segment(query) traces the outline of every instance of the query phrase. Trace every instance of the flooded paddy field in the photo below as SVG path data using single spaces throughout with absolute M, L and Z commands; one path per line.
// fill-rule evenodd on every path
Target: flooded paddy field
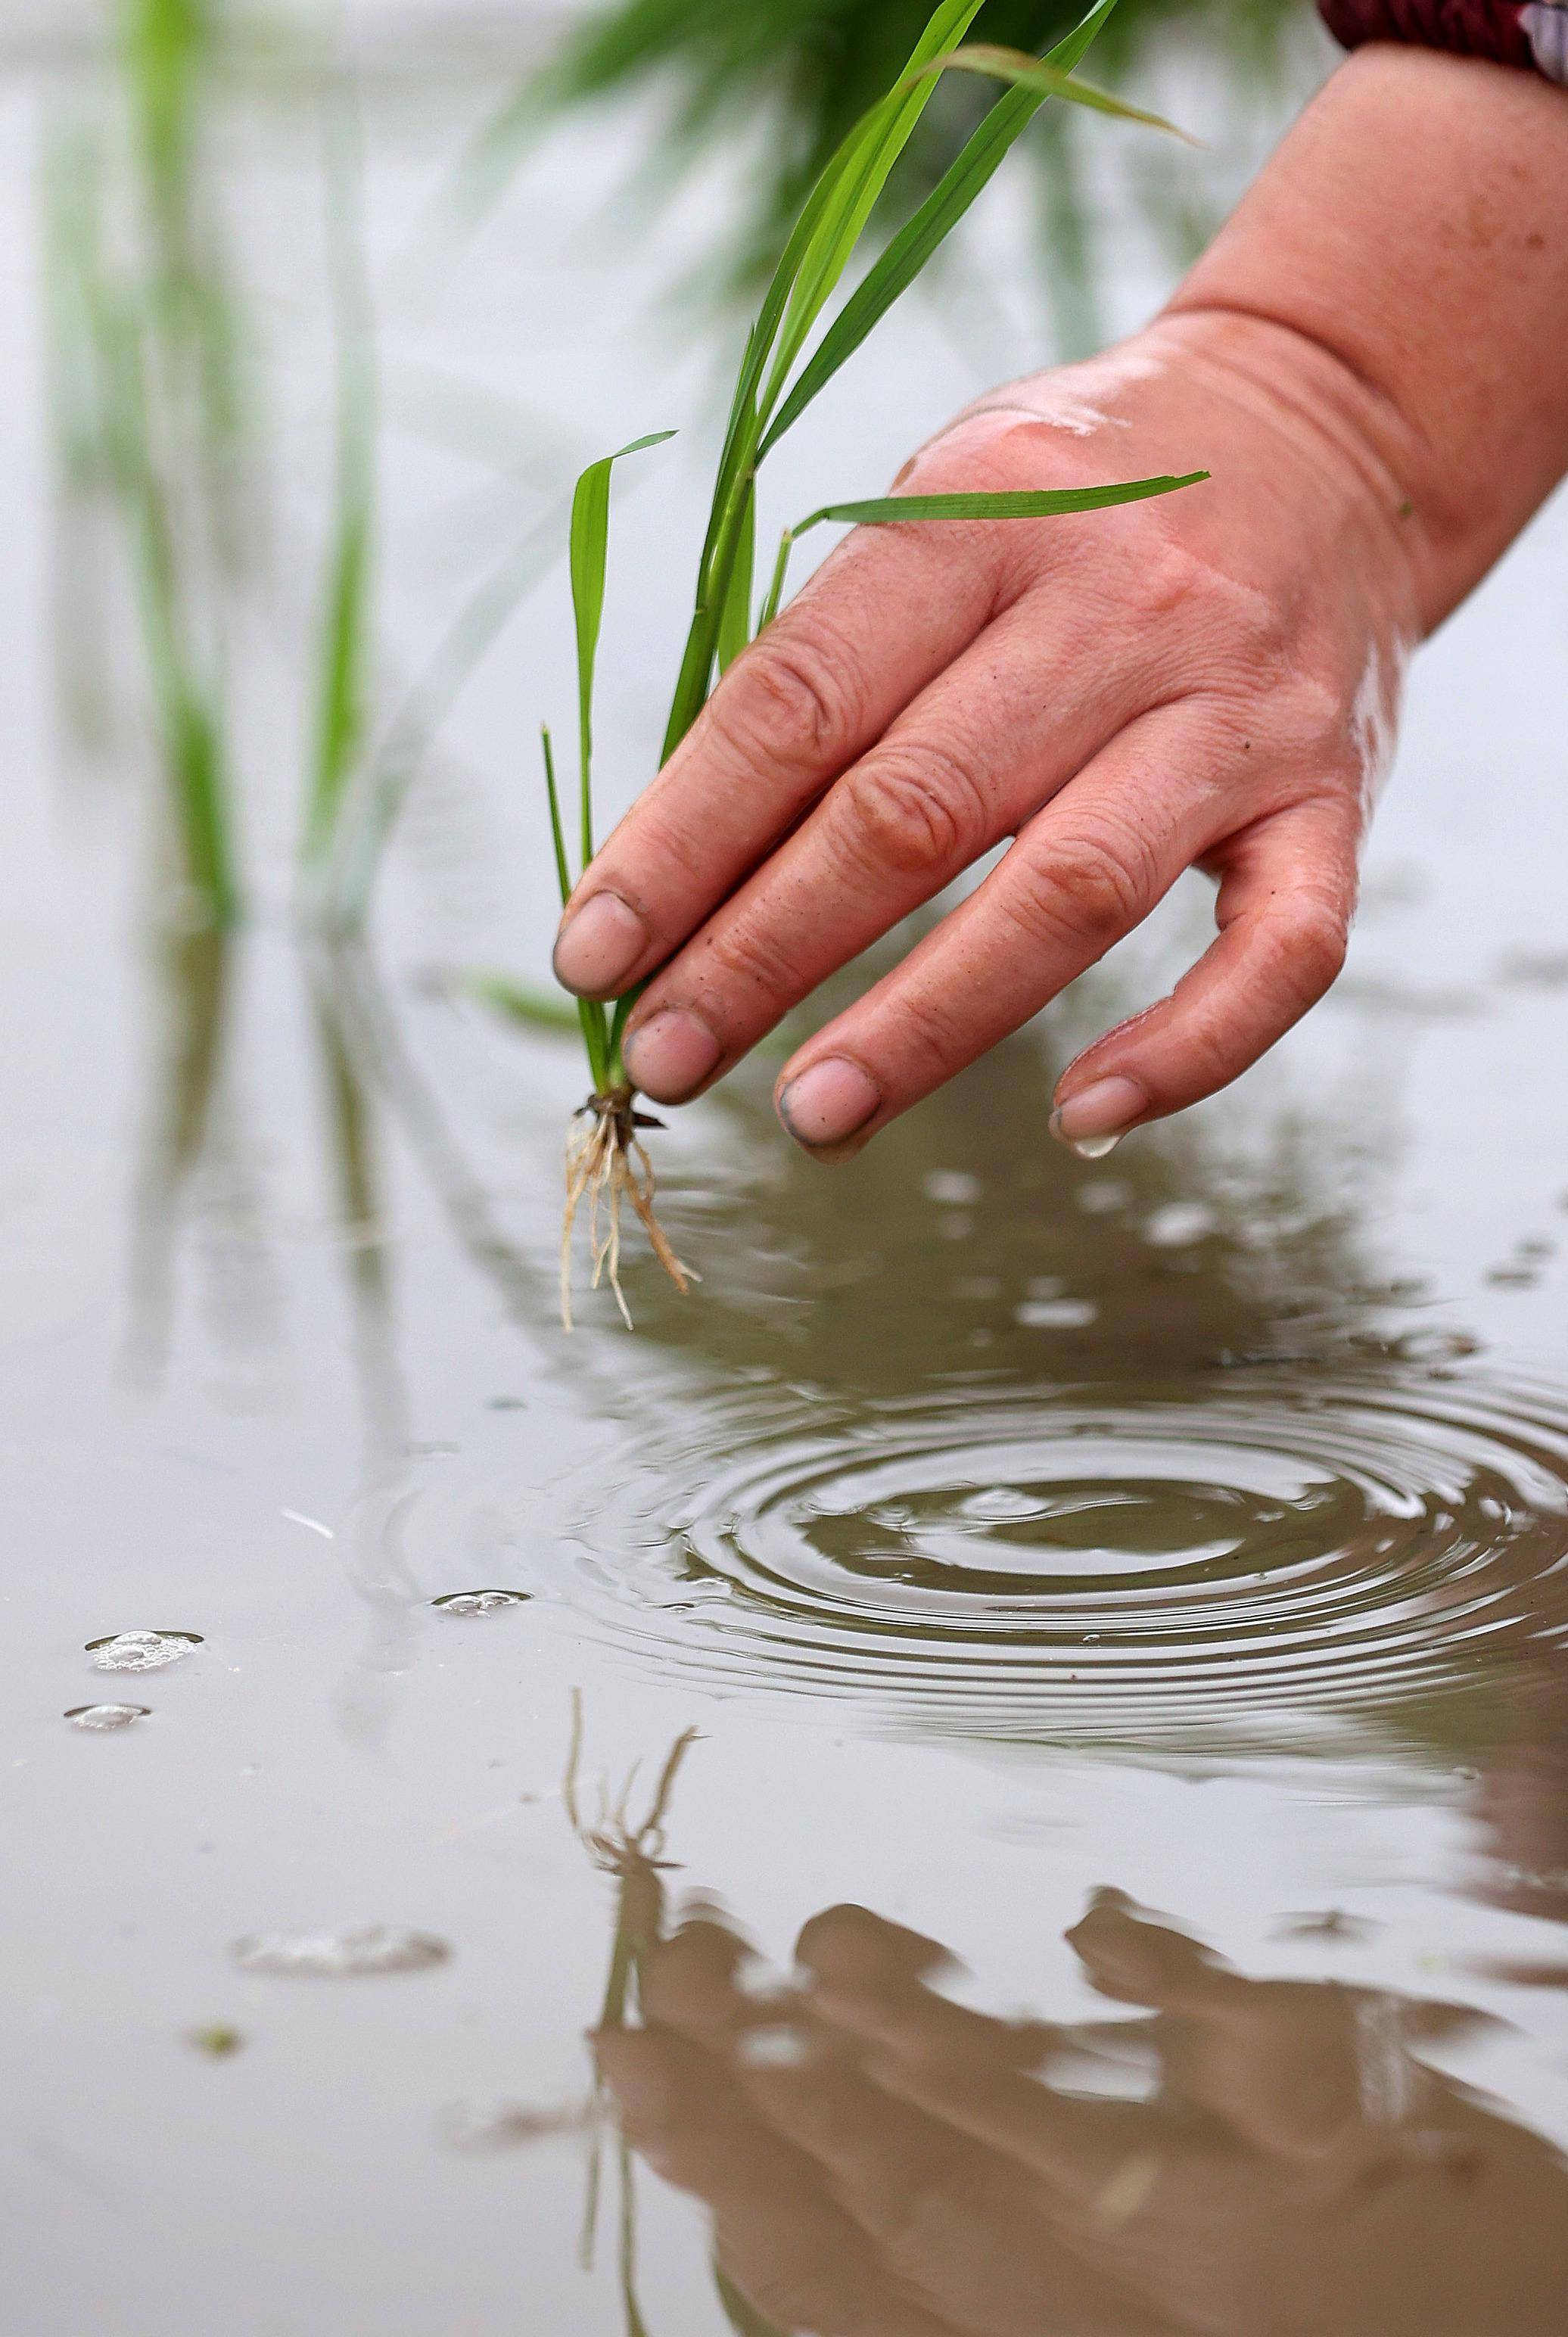
M 654 2336 L 1147 2337 L 1181 2332 L 1529 2337 L 1568 2326 L 1568 1114 L 1561 659 L 1568 514 L 1560 498 L 1420 662 L 1348 973 L 1333 998 L 1234 1094 L 1090 1164 L 1047 1141 L 1050 1080 L 1075 1044 L 1170 982 L 1208 916 L 1197 884 L 1042 1022 L 835 1172 L 795 1156 L 772 1120 L 764 1059 L 655 1139 L 670 1230 L 704 1280 L 686 1302 L 642 1258 L 628 1272 L 635 1334 L 583 1291 L 572 1341 L 555 1315 L 562 1135 L 583 1084 L 573 1048 L 490 1016 L 454 977 L 478 969 L 543 979 L 554 923 L 532 731 L 572 704 L 564 590 L 544 569 L 578 464 L 642 431 L 712 415 L 708 324 L 663 295 L 701 259 L 707 181 L 646 216 L 600 122 L 561 131 L 471 238 L 431 249 L 431 204 L 485 109 L 498 34 L 478 54 L 415 43 L 364 78 L 366 218 L 381 348 L 377 698 L 387 721 L 443 697 L 439 648 L 490 580 L 541 574 L 420 750 L 365 940 L 335 947 L 300 929 L 293 868 L 310 727 L 309 649 L 333 509 L 332 171 L 311 77 L 278 71 L 226 89 L 203 250 L 231 301 L 233 545 L 211 547 L 191 619 L 222 715 L 246 913 L 225 930 L 172 914 L 154 809 L 168 773 L 122 516 L 61 439 L 60 196 L 119 135 L 115 78 L 71 44 L 10 59 L 0 90 L 5 509 L 0 1370 L 5 1499 L 0 2271 L 20 2336 Z M 1037 355 L 1006 210 L 963 330 L 911 305 L 796 454 L 783 495 L 875 484 L 966 394 Z M 644 778 L 679 629 L 679 593 L 614 596 L 603 768 L 624 800 Z M 704 461 L 691 446 L 624 496 L 618 572 L 687 576 Z M 1135 316 L 1160 279 L 1139 245 L 1113 304 Z

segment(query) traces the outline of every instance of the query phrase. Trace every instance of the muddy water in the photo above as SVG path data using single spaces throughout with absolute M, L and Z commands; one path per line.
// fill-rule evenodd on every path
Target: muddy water
M 59 87 L 16 76 L 2 95 L 7 562 L 0 1365 L 6 1475 L 3 2185 L 7 2326 L 41 2337 L 105 2326 L 125 2336 L 833 2332 L 890 2337 L 1559 2332 L 1568 2292 L 1568 1380 L 1559 1253 L 1568 1182 L 1556 649 L 1568 580 L 1568 514 L 1553 511 L 1426 662 L 1341 994 L 1234 1098 L 1090 1166 L 1044 1138 L 1051 1071 L 1078 1038 L 1169 979 L 1202 924 L 1194 897 L 1034 1031 L 834 1176 L 786 1153 L 760 1066 L 659 1139 L 672 1230 L 705 1282 L 690 1304 L 636 1270 L 634 1338 L 593 1307 L 569 1345 L 553 1318 L 559 1135 L 582 1084 L 574 1056 L 450 1002 L 430 968 L 543 965 L 548 882 L 513 744 L 561 687 L 559 616 L 542 603 L 456 712 L 392 868 L 374 956 L 323 959 L 289 935 L 297 641 L 319 510 L 295 489 L 319 427 L 321 335 L 297 290 L 319 207 L 310 142 L 274 109 L 240 110 L 228 193 L 247 277 L 275 540 L 250 596 L 234 734 L 246 788 L 253 914 L 231 941 L 161 936 L 147 873 L 145 728 L 115 613 L 113 541 L 60 495 L 44 415 L 33 191 Z M 623 256 L 570 234 L 607 176 L 593 139 L 534 174 L 447 288 L 386 296 L 389 371 L 427 423 L 433 376 L 527 400 L 538 431 L 592 450 L 689 408 L 700 369 L 640 316 Z M 537 518 L 535 488 L 431 445 L 422 421 L 389 445 L 385 662 L 405 673 L 461 588 Z M 801 464 L 863 477 L 964 393 L 965 365 L 911 314 Z M 395 92 L 374 115 L 374 224 L 388 274 L 475 101 L 456 81 L 433 116 Z M 669 660 L 663 612 L 625 630 L 605 729 L 628 788 Z M 696 464 L 627 501 L 625 558 L 655 561 L 693 514 Z M 701 221 L 677 214 L 656 256 L 675 274 Z M 106 683 L 106 728 L 84 734 L 83 681 Z

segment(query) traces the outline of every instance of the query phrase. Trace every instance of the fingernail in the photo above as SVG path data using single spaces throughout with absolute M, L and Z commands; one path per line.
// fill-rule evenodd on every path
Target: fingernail
M 568 917 L 559 934 L 553 957 L 556 978 L 570 991 L 591 996 L 612 994 L 626 980 L 649 947 L 650 935 L 642 917 L 617 894 L 606 890 L 593 895 Z
M 693 1014 L 681 1010 L 668 1010 L 655 1014 L 629 1036 L 624 1048 L 625 1069 L 633 1086 L 654 1100 L 671 1103 L 679 1101 L 697 1088 L 717 1065 L 721 1052 L 719 1040 L 710 1028 Z
M 1051 1133 L 1082 1158 L 1093 1160 L 1107 1157 L 1148 1108 L 1150 1099 L 1138 1081 L 1121 1074 L 1099 1080 L 1063 1102 L 1051 1116 Z
M 882 1095 L 867 1073 L 848 1059 L 828 1058 L 817 1063 L 787 1086 L 779 1099 L 779 1113 L 789 1133 L 803 1146 L 815 1149 L 845 1141 L 867 1125 L 881 1106 Z

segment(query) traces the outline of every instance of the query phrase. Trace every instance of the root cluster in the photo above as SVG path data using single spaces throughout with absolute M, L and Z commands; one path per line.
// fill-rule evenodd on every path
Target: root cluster
M 635 1093 L 628 1085 L 590 1098 L 574 1117 L 566 1150 L 566 1196 L 562 1249 L 561 1302 L 563 1325 L 569 1333 L 573 1327 L 571 1288 L 573 1236 L 580 1209 L 587 1204 L 595 1290 L 607 1282 L 628 1328 L 632 1323 L 620 1277 L 623 1206 L 628 1202 L 645 1229 L 655 1256 L 683 1296 L 688 1294 L 694 1275 L 679 1260 L 655 1214 L 656 1178 L 640 1131 L 662 1124 L 637 1111 Z

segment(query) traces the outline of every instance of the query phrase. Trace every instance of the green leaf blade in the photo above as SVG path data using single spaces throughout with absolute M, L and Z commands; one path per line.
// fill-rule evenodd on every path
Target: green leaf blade
M 553 841 L 559 888 L 563 908 L 567 904 L 573 888 L 567 855 L 551 730 L 545 726 L 541 734 L 544 764 Z
M 570 572 L 575 623 L 578 680 L 580 769 L 580 835 L 583 867 L 586 867 L 594 854 L 592 791 L 593 719 L 597 656 L 602 631 L 607 573 L 611 484 L 614 466 L 625 458 L 667 442 L 676 434 L 667 431 L 646 435 L 588 466 L 576 483 L 570 529 Z
M 1080 488 L 963 493 L 926 495 L 898 495 L 837 504 L 822 507 L 791 531 L 795 537 L 824 523 L 867 525 L 1011 520 L 1067 515 L 1122 506 L 1183 490 L 1208 481 L 1211 474 L 1201 471 L 1181 475 L 1160 475 L 1130 482 Z
M 730 567 L 717 636 L 717 664 L 721 674 L 749 645 L 751 636 L 750 614 L 755 579 L 756 537 L 756 496 L 754 484 L 750 484 L 743 498 L 735 553 Z
M 934 88 L 922 70 L 965 34 L 982 0 L 944 0 L 924 32 L 898 83 L 851 129 L 816 182 L 786 243 L 750 337 L 737 387 L 700 566 L 696 605 L 667 725 L 661 758 L 667 762 L 705 705 L 720 660 L 720 632 L 730 603 L 748 498 L 752 492 L 761 433 L 807 338 L 841 276 L 887 177 L 916 127 Z
M 1054 93 L 1027 83 L 1011 88 L 985 117 L 930 196 L 897 235 L 835 320 L 771 422 L 759 451 L 760 462 L 795 424 L 926 268 L 992 180 L 1013 146 Z M 1066 73 L 1080 61 L 1116 6 L 1119 0 L 1100 0 L 1082 23 L 1039 62 Z
M 943 57 L 951 54 L 978 13 L 981 0 L 946 0 L 930 20 L 898 83 L 850 135 L 836 160 L 833 182 L 799 261 L 762 401 L 764 415 L 774 405 L 821 311 L 843 276 L 887 181 L 934 95 Z
M 1112 118 L 1157 129 L 1195 146 L 1200 142 L 1166 118 L 1118 98 L 1091 83 L 1081 82 L 1049 60 L 1033 59 L 1024 53 L 998 45 L 977 44 L 956 51 L 926 69 L 933 77 L 950 71 L 975 73 L 1071 102 Z

